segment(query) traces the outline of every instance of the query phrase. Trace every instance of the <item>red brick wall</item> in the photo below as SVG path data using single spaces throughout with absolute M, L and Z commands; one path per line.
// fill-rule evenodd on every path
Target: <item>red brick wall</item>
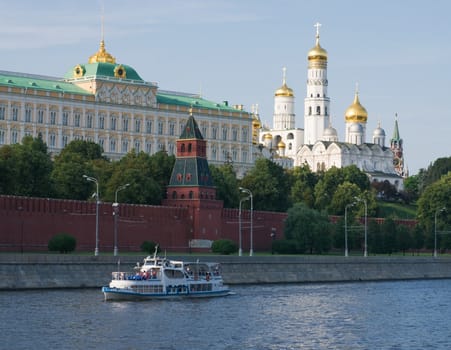
M 118 251 L 139 251 L 141 243 L 146 240 L 158 242 L 163 250 L 184 252 L 189 250 L 188 246 L 190 239 L 207 239 L 212 240 L 228 238 L 238 243 L 239 229 L 237 209 L 218 209 L 215 205 L 196 208 L 121 204 L 118 225 Z M 56 234 L 63 232 L 74 236 L 77 240 L 77 251 L 94 251 L 95 239 L 96 206 L 94 202 L 8 196 L 0 196 L 0 251 L 46 251 L 49 239 Z M 271 229 L 276 228 L 277 238 L 282 237 L 283 223 L 287 214 L 253 211 L 253 251 L 269 251 L 271 246 Z M 113 252 L 114 240 L 114 220 L 111 203 L 101 203 L 99 207 L 99 252 Z M 250 211 L 242 210 L 242 232 L 243 252 L 250 249 Z

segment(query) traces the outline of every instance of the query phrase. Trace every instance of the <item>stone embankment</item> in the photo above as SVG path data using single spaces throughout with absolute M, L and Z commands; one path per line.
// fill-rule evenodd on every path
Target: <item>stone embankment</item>
M 356 257 L 304 256 L 296 257 L 274 256 L 255 257 L 219 256 L 204 256 L 186 255 L 171 258 L 189 261 L 216 261 L 222 264 L 223 276 L 226 284 L 291 283 L 335 282 L 393 280 L 424 279 L 434 279 L 451 278 L 451 257 Z M 0 290 L 11 290 L 49 288 L 74 288 L 97 287 L 108 284 L 112 271 L 130 271 L 137 262 L 142 263 L 142 257 L 132 256 L 115 257 L 111 256 L 89 256 L 38 254 L 0 254 Z

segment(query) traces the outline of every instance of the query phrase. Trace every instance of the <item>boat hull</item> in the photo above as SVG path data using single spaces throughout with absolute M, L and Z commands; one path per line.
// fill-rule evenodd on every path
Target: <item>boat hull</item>
M 101 287 L 106 301 L 115 301 L 128 300 L 132 301 L 141 300 L 174 299 L 187 298 L 202 298 L 221 297 L 226 296 L 231 294 L 230 290 L 226 288 L 219 290 L 207 291 L 191 292 L 187 291 L 172 293 L 145 293 L 137 292 L 133 290 L 116 288 L 106 287 Z

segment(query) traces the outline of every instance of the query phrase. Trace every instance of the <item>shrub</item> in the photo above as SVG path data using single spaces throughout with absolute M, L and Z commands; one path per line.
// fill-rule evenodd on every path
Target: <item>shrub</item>
M 238 248 L 236 244 L 232 240 L 226 239 L 220 239 L 222 240 L 217 240 L 212 243 L 212 251 L 215 253 L 223 254 L 224 255 L 228 255 L 234 253 L 238 251 Z
M 76 247 L 76 239 L 72 236 L 69 235 L 65 233 L 61 233 L 54 236 L 49 240 L 48 247 L 49 251 L 57 251 L 61 253 L 68 253 L 74 251 Z
M 299 252 L 297 244 L 298 243 L 294 240 L 274 240 L 272 244 L 272 250 L 274 253 L 283 254 L 295 254 Z
M 145 241 L 140 245 L 141 251 L 142 251 L 149 254 L 153 254 L 155 252 L 155 248 L 157 245 L 155 242 L 151 241 Z M 160 250 L 158 246 L 157 253 L 161 251 Z

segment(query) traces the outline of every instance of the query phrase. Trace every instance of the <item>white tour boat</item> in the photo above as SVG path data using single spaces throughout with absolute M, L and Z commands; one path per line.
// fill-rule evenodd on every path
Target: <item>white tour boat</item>
M 112 279 L 108 286 L 101 287 L 105 296 L 105 300 L 129 300 L 152 299 L 162 299 L 186 297 L 207 297 L 224 296 L 230 294 L 230 290 L 228 286 L 224 285 L 220 269 L 220 264 L 216 263 L 198 262 L 187 262 L 171 260 L 159 257 L 155 253 L 153 257 L 149 256 L 145 258 L 141 267 L 138 262 L 134 272 L 112 272 Z

